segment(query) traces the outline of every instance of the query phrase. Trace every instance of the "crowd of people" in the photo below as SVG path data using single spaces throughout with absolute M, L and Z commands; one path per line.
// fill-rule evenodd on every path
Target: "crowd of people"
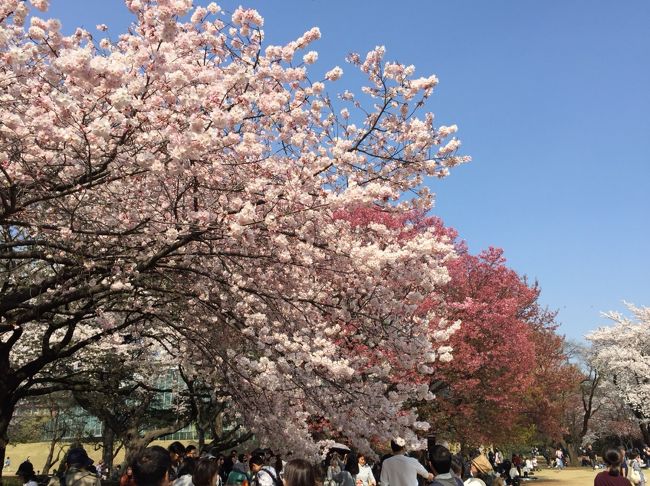
M 391 452 L 372 464 L 365 455 L 343 448 L 331 449 L 322 464 L 313 464 L 301 457 L 285 461 L 268 449 L 257 449 L 249 453 L 239 453 L 235 450 L 226 456 L 215 449 L 198 450 L 195 446 L 174 442 L 166 448 L 155 446 L 147 447 L 128 464 L 119 479 L 119 486 L 316 486 L 317 482 L 326 486 L 517 486 L 538 470 L 536 448 L 527 456 L 514 454 L 508 459 L 500 450 L 477 451 L 467 457 L 452 454 L 445 444 L 438 444 L 426 451 L 407 454 L 403 439 L 393 439 L 391 443 Z M 622 449 L 605 451 L 602 456 L 606 470 L 596 475 L 595 486 L 646 486 L 643 469 L 650 455 L 650 448 L 628 451 Z M 68 451 L 63 471 L 50 479 L 46 486 L 101 486 L 101 479 L 106 477 L 102 462 L 96 466 L 82 447 L 73 447 Z M 18 467 L 17 474 L 23 481 L 24 486 L 39 486 L 32 464 L 27 460 Z M 596 469 L 596 453 L 589 447 L 579 452 Z M 564 464 L 566 457 L 561 449 L 557 449 L 551 465 Z

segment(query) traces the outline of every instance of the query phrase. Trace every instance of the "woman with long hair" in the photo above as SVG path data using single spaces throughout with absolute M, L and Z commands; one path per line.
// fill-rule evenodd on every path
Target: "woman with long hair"
M 136 484 L 135 480 L 133 476 L 133 469 L 130 465 L 128 466 L 127 466 L 124 473 L 120 478 L 119 482 L 119 486 L 136 486 Z
M 618 451 L 610 449 L 603 452 L 603 460 L 607 466 L 607 470 L 601 472 L 596 475 L 594 479 L 594 486 L 630 486 L 630 481 L 621 474 L 621 468 L 622 458 Z
M 367 464 L 365 456 L 362 454 L 358 454 L 358 461 L 359 471 L 356 478 L 357 482 L 361 482 L 361 486 L 376 486 L 376 482 L 370 466 Z
M 313 466 L 307 461 L 303 459 L 293 459 L 286 464 L 284 468 L 284 486 L 315 486 L 316 482 L 315 477 L 315 472 Z

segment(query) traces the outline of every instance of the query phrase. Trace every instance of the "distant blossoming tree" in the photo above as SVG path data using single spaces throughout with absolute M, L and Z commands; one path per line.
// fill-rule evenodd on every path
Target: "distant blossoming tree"
M 632 318 L 616 312 L 611 312 L 604 315 L 615 323 L 610 327 L 602 327 L 587 336 L 593 346 L 595 353 L 595 362 L 606 380 L 614 387 L 620 400 L 629 408 L 638 421 L 645 442 L 650 444 L 650 307 L 639 307 L 628 305 Z
M 0 460 L 4 455 L 7 425 L 20 398 L 57 390 L 56 362 L 77 357 L 90 344 L 112 349 L 127 333 L 155 338 L 163 327 L 178 333 L 177 356 L 201 365 L 205 375 L 227 387 L 245 422 L 260 435 L 313 454 L 317 449 L 309 433 L 309 418 L 317 412 L 329 414 L 334 428 L 346 427 L 361 447 L 371 434 L 384 438 L 397 431 L 414 442 L 415 415 L 404 408 L 405 399 L 422 391 L 408 381 L 388 389 L 385 378 L 398 363 L 383 364 L 368 372 L 366 356 L 352 356 L 340 342 L 355 341 L 402 356 L 404 364 L 437 360 L 439 344 L 422 338 L 432 320 L 448 326 L 434 308 L 425 316 L 416 310 L 423 296 L 435 294 L 449 278 L 445 263 L 454 249 L 430 228 L 403 242 L 400 230 L 379 224 L 361 228 L 336 214 L 355 205 L 370 205 L 380 211 L 397 214 L 430 208 L 431 196 L 422 183 L 425 176 L 444 177 L 450 168 L 468 159 L 456 155 L 455 127 L 434 127 L 432 113 L 415 116 L 438 82 L 435 76 L 413 78 L 413 67 L 385 61 L 382 46 L 363 57 L 352 53 L 348 61 L 368 78 L 360 97 L 347 90 L 337 97 L 327 95 L 330 84 L 345 75 L 340 66 L 328 71 L 323 82 L 308 79 L 306 65 L 317 60 L 315 51 L 299 54 L 321 35 L 316 27 L 284 46 L 263 46 L 263 18 L 254 10 L 238 8 L 227 21 L 216 4 L 192 9 L 190 0 L 126 0 L 137 20 L 127 33 L 103 38 L 106 25 L 97 25 L 98 35 L 80 28 L 66 37 L 58 21 L 31 16 L 27 27 L 28 4 L 19 0 L 5 0 L 0 6 L 0 289 Z M 47 9 L 47 0 L 30 0 L 37 9 Z

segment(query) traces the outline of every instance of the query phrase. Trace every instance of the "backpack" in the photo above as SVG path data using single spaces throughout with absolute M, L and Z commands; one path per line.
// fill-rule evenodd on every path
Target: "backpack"
M 281 480 L 278 475 L 271 470 L 264 467 L 256 474 L 256 482 L 258 486 L 259 486 L 259 480 L 257 476 L 259 475 L 259 472 L 263 471 L 267 473 L 272 479 L 275 486 L 283 486 L 283 482 Z

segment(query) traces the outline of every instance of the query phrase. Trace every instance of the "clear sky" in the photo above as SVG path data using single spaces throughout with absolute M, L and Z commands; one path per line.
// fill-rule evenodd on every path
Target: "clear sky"
M 455 169 L 449 178 L 432 183 L 438 199 L 435 214 L 457 229 L 475 253 L 489 246 L 503 247 L 510 266 L 542 285 L 542 303 L 559 311 L 560 332 L 577 339 L 604 322 L 600 311 L 624 310 L 623 299 L 638 305 L 650 305 L 650 164 L 650 2 L 646 0 L 451 0 L 444 2 L 437 0 L 240 0 L 243 5 L 256 8 L 265 18 L 266 43 L 279 44 L 293 39 L 312 26 L 319 26 L 324 37 L 312 47 L 321 54 L 314 71 L 317 75 L 339 64 L 348 73 L 343 57 L 351 51 L 364 53 L 376 45 L 386 45 L 388 59 L 415 65 L 420 75 L 436 74 L 441 81 L 429 106 L 441 124 L 458 123 L 463 153 L 473 156 L 473 162 Z M 52 0 L 49 15 L 60 18 L 67 32 L 80 24 L 92 31 L 97 23 L 106 23 L 113 35 L 122 32 L 132 20 L 121 0 Z M 240 2 L 217 2 L 232 11 Z M 345 74 L 338 86 L 346 89 Z

